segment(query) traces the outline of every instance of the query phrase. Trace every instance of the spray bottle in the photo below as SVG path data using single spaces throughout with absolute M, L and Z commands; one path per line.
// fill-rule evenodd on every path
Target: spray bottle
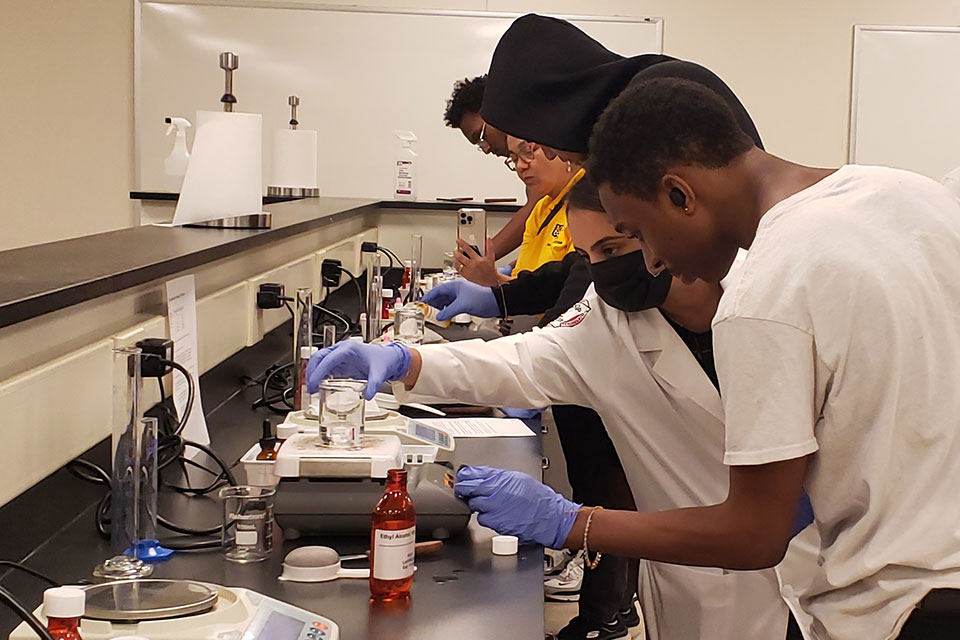
M 394 133 L 401 142 L 401 146 L 398 152 L 395 165 L 395 175 L 394 198 L 398 200 L 416 200 L 417 193 L 416 170 L 417 155 L 412 148 L 412 143 L 418 140 L 412 131 L 397 130 Z
M 186 143 L 186 128 L 192 126 L 187 119 L 179 117 L 166 117 L 164 121 L 168 124 L 166 135 L 169 136 L 176 129 L 176 135 L 173 149 L 164 162 L 167 189 L 172 192 L 180 192 L 190 155 Z

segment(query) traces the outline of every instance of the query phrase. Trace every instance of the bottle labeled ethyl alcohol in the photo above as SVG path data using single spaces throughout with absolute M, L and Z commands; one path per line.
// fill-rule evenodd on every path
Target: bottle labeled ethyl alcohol
M 391 601 L 409 597 L 415 568 L 416 517 L 413 503 L 407 491 L 407 472 L 402 469 L 390 469 L 388 473 L 387 483 L 385 492 L 372 513 L 370 590 L 372 600 Z

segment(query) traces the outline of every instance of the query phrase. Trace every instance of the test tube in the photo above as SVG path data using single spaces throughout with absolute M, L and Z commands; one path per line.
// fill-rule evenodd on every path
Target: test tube
M 296 295 L 295 322 L 295 329 L 293 333 L 293 353 L 294 371 L 293 381 L 294 397 L 294 410 L 302 410 L 304 398 L 301 391 L 304 385 L 302 368 L 299 364 L 304 352 L 309 354 L 312 343 L 313 322 L 312 317 L 313 304 L 312 299 L 312 289 L 308 287 L 297 288 Z
M 363 312 L 365 316 L 365 320 L 362 324 L 365 342 L 369 342 L 378 337 L 378 333 L 371 331 L 371 316 L 379 316 L 378 310 L 380 302 L 379 293 L 374 298 L 375 277 L 379 277 L 379 256 L 376 243 L 370 242 L 364 242 L 361 246 L 361 256 L 363 268 L 366 274 L 366 295 L 363 305 Z
M 422 257 L 423 237 L 419 234 L 412 234 L 411 239 L 411 269 L 410 280 L 411 292 L 408 301 L 415 302 L 420 299 L 420 284 L 422 264 Z
M 329 325 L 324 325 L 323 329 L 322 340 L 323 340 L 322 347 L 325 348 L 333 346 L 336 342 L 336 326 L 327 324 Z
M 367 341 L 371 342 L 377 339 L 380 335 L 382 324 L 381 301 L 383 285 L 382 284 L 382 278 L 379 274 L 379 267 L 376 267 L 376 274 L 373 278 L 373 283 L 370 289 L 371 303 L 366 319 L 367 323 Z
M 136 441 L 140 419 L 140 397 L 142 390 L 141 367 L 141 348 L 132 347 L 113 349 L 113 427 L 111 444 L 112 454 L 111 547 L 114 554 L 126 555 L 134 542 L 138 509 L 132 502 L 137 496 L 136 486 L 139 451 Z

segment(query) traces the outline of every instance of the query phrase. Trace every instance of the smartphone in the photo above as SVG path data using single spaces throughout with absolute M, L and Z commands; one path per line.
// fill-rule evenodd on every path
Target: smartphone
M 480 256 L 484 256 L 485 252 L 487 234 L 486 225 L 486 211 L 482 208 L 461 208 L 458 212 L 458 238 L 462 239 L 474 248 Z

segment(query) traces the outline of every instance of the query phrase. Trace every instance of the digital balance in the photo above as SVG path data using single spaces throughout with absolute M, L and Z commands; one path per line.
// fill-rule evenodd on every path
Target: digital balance
M 149 580 L 120 581 L 81 587 L 86 593 L 86 613 L 81 621 L 80 633 L 84 640 L 104 640 L 126 636 L 139 636 L 153 640 L 337 640 L 340 636 L 337 624 L 330 619 L 246 589 L 225 587 L 207 583 L 179 580 Z M 10 640 L 37 640 L 37 635 L 23 622 L 9 636 Z M 34 614 L 44 622 L 41 606 Z
M 277 452 L 274 472 L 278 479 L 274 517 L 288 540 L 308 534 L 369 535 L 371 512 L 383 493 L 388 469 L 406 468 L 408 472 L 408 490 L 416 508 L 418 531 L 421 537 L 443 539 L 467 527 L 471 511 L 453 492 L 455 471 L 450 461 L 455 448 L 454 437 L 443 431 L 368 401 L 365 410 L 363 434 L 357 447 L 333 447 L 325 445 L 319 436 L 319 421 L 306 416 L 303 411 L 291 412 L 286 419 L 284 425 L 297 424 L 298 432 L 285 440 Z

